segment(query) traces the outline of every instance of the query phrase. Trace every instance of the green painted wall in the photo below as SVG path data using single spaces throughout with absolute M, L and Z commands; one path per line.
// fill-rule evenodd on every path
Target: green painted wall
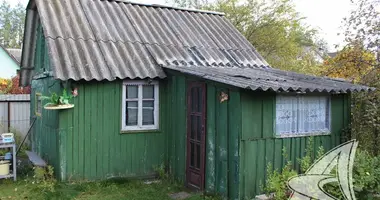
M 298 170 L 301 169 L 296 159 L 304 156 L 306 147 L 308 142 L 308 137 L 282 138 L 275 138 L 274 126 L 275 114 L 275 93 L 270 93 L 243 91 L 241 97 L 242 113 L 241 111 L 242 123 L 242 136 L 240 144 L 240 150 L 241 154 L 240 161 L 240 199 L 251 199 L 262 192 L 261 188 L 264 184 L 266 179 L 266 169 L 268 162 L 276 169 L 281 169 L 285 162 L 281 149 L 285 148 L 294 167 Z M 320 145 L 327 151 L 341 143 L 341 131 L 348 125 L 349 107 L 349 95 L 332 95 L 331 100 L 331 109 L 332 118 L 331 135 L 323 136 L 317 136 L 313 137 L 315 153 Z
M 80 82 L 74 83 L 78 89 L 80 95 L 74 99 L 75 108 L 71 109 L 59 111 L 59 144 L 61 168 L 61 174 L 60 175 L 62 180 L 75 179 L 87 179 L 92 180 L 116 176 L 119 177 L 140 177 L 151 176 L 155 174 L 154 167 L 164 163 L 166 159 L 165 129 L 164 118 L 166 111 L 163 104 L 165 101 L 165 82 L 160 83 L 160 114 L 161 118 L 160 122 L 160 131 L 156 132 L 126 133 L 121 134 L 121 101 L 122 81 L 104 82 L 95 82 Z
M 59 174 L 59 156 L 58 141 L 57 139 L 59 131 L 58 130 L 58 113 L 49 111 L 42 109 L 41 115 L 36 116 L 36 93 L 47 95 L 51 92 L 60 92 L 60 86 L 59 81 L 55 80 L 52 78 L 41 78 L 43 79 L 33 80 L 31 86 L 32 86 L 31 95 L 31 102 L 30 106 L 31 112 L 31 118 L 36 117 L 36 121 L 33 127 L 32 132 L 30 136 L 32 143 L 32 150 L 37 153 L 46 161 L 55 168 L 55 172 Z M 43 101 L 42 105 L 48 102 Z
M 59 174 L 60 165 L 59 161 L 58 136 L 59 131 L 58 118 L 58 112 L 53 112 L 42 109 L 41 115 L 36 115 L 36 93 L 38 93 L 47 96 L 54 92 L 59 93 L 61 90 L 60 81 L 53 79 L 53 78 L 43 74 L 45 66 L 50 66 L 49 57 L 47 53 L 42 30 L 41 26 L 40 24 L 37 33 L 36 31 L 37 42 L 35 52 L 36 58 L 34 61 L 35 70 L 35 75 L 40 76 L 31 81 L 31 102 L 30 106 L 31 120 L 36 117 L 36 121 L 31 133 L 30 138 L 32 142 L 32 150 L 37 153 L 46 161 L 55 168 L 55 172 Z M 46 104 L 48 102 L 43 100 L 42 105 Z
M 241 130 L 241 120 L 240 94 L 239 90 L 218 83 L 206 81 L 207 89 L 207 113 L 206 124 L 207 128 L 206 137 L 206 165 L 205 188 L 207 193 L 218 193 L 233 199 L 238 198 L 239 168 L 239 138 Z M 167 116 L 169 120 L 168 128 L 168 148 L 169 168 L 171 173 L 181 181 L 185 181 L 186 177 L 186 90 L 188 81 L 199 80 L 192 77 L 185 76 L 177 73 L 169 74 L 168 81 L 168 103 L 170 112 Z M 219 97 L 221 90 L 229 94 L 229 100 L 221 103 Z
M 186 155 L 186 109 L 186 78 L 183 76 L 173 76 L 169 75 L 167 78 L 168 86 L 166 94 L 167 98 L 166 103 L 168 111 L 167 115 L 165 117 L 166 123 L 167 121 L 168 133 L 166 134 L 167 146 L 167 150 L 168 160 L 167 164 L 169 168 L 169 172 L 175 177 L 179 180 L 183 182 L 185 181 Z
M 43 28 L 41 23 L 38 19 L 37 23 L 36 40 L 35 54 L 34 63 L 35 61 L 34 72 L 37 74 L 42 74 L 43 72 L 47 72 L 51 71 L 50 61 L 49 58 L 46 41 L 44 37 Z
M 237 198 L 238 194 L 239 173 L 238 169 L 239 159 L 239 137 L 241 130 L 241 121 L 240 114 L 241 110 L 240 103 L 240 95 L 239 90 L 233 89 L 208 82 L 207 85 L 207 122 L 206 145 L 206 191 L 213 193 L 216 192 L 233 199 Z M 219 96 L 222 91 L 229 95 L 229 101 L 220 102 Z

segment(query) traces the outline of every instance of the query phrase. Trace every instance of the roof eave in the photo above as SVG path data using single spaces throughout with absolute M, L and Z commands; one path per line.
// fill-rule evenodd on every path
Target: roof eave
M 346 82 L 347 86 L 345 87 L 337 87 L 330 86 L 325 88 L 318 86 L 307 88 L 308 87 L 292 86 L 279 86 L 273 87 L 267 84 L 263 85 L 260 85 L 260 81 L 256 82 L 251 79 L 250 80 L 238 79 L 233 80 L 233 78 L 229 79 L 226 78 L 214 73 L 209 73 L 199 70 L 199 68 L 197 72 L 197 67 L 193 68 L 173 66 L 164 66 L 165 69 L 173 70 L 182 73 L 221 83 L 245 89 L 256 91 L 272 92 L 283 93 L 320 93 L 341 94 L 357 92 L 371 92 L 377 89 L 376 88 L 359 85 Z M 305 85 L 310 83 L 307 81 L 305 81 Z M 337 80 L 329 80 L 334 82 Z M 254 70 L 261 70 L 259 69 L 251 69 Z M 323 79 L 320 77 L 315 77 L 319 78 Z M 300 82 L 302 83 L 302 79 Z

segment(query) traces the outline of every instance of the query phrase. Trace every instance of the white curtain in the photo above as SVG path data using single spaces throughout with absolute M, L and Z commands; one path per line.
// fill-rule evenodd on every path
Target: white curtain
M 328 96 L 305 96 L 301 95 L 295 96 L 288 96 L 278 95 L 276 99 L 276 132 L 278 135 L 283 134 L 302 134 L 313 133 L 328 132 L 330 128 L 330 104 Z

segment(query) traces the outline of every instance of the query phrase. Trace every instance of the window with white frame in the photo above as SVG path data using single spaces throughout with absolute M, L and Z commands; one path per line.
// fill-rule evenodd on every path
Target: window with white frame
M 159 122 L 159 86 L 157 81 L 132 81 L 123 81 L 122 110 L 122 131 L 145 130 L 155 130 L 159 128 L 158 124 Z
M 330 132 L 330 96 L 317 96 L 297 95 L 293 96 L 281 95 L 276 96 L 276 135 L 296 135 L 326 133 Z

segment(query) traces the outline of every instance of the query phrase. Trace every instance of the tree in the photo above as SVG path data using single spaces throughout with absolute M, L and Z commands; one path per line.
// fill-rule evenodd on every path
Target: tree
M 357 8 L 351 12 L 350 16 L 344 19 L 345 30 L 344 33 L 345 39 L 348 44 L 356 43 L 359 42 L 363 44 L 363 48 L 374 53 L 377 57 L 376 61 L 377 62 L 373 63 L 374 67 L 380 67 L 380 0 L 350 0 L 357 5 Z
M 30 86 L 26 87 L 19 87 L 19 83 L 20 77 L 19 75 L 9 79 L 1 79 L 0 77 L 0 94 L 30 94 L 31 88 L 30 90 Z
M 377 88 L 380 88 L 380 68 L 376 67 L 376 55 L 372 52 L 365 48 L 365 45 L 356 41 L 354 44 L 349 44 L 334 57 L 326 59 L 321 69 L 321 75 L 337 78 L 342 78 L 352 82 L 366 85 Z M 351 103 L 351 126 L 347 127 L 352 138 L 357 139 L 361 148 L 375 155 L 380 155 L 380 148 L 378 144 L 380 141 L 380 106 L 380 90 L 377 89 L 376 91 L 367 93 L 368 92 L 353 93 Z
M 21 48 L 22 43 L 23 39 L 24 28 L 25 18 L 25 14 L 26 12 L 24 6 L 20 3 L 17 4 L 14 8 L 10 6 L 10 5 L 7 1 L 3 0 L 0 5 L 0 42 L 4 47 L 9 48 Z
M 23 5 L 19 2 L 12 11 L 12 30 L 14 33 L 14 39 L 15 43 L 12 46 L 12 47 L 17 48 L 21 48 L 23 40 L 24 33 L 25 15 L 25 9 Z
M 4 94 L 8 92 L 10 87 L 9 87 L 11 83 L 11 80 L 7 79 L 4 79 L 0 78 L 0 94 Z
M 314 53 L 320 51 L 319 44 L 315 43 L 317 30 L 311 28 L 303 23 L 303 19 L 295 9 L 291 0 L 249 0 L 245 1 L 233 0 L 218 0 L 213 2 L 185 0 L 174 0 L 174 3 L 179 6 L 190 6 L 194 8 L 200 8 L 208 10 L 213 10 L 225 13 L 227 18 L 250 42 L 269 63 L 274 67 L 301 72 L 312 73 L 316 73 L 318 63 L 315 62 Z
M 12 38 L 12 30 L 11 17 L 12 13 L 11 12 L 11 8 L 10 4 L 3 0 L 0 6 L 0 26 L 1 24 L 0 31 L 0 41 L 3 46 L 8 47 L 10 46 Z
M 190 8 L 196 9 L 200 9 L 205 5 L 209 4 L 209 1 L 207 0 L 173 0 L 170 2 L 167 1 L 167 3 L 171 3 L 179 7 Z
M 342 78 L 355 83 L 361 83 L 368 84 L 370 80 L 367 80 L 366 76 L 374 72 L 374 66 L 376 62 L 376 58 L 374 54 L 368 50 L 364 49 L 363 45 L 359 44 L 352 44 L 347 46 L 340 51 L 335 57 L 331 58 L 327 58 L 324 63 L 320 70 L 321 70 L 320 74 L 323 76 L 328 76 L 334 78 Z
M 359 145 L 365 150 L 376 155 L 380 155 L 380 147 L 378 144 L 380 141 L 380 106 L 380 74 L 380 0 L 352 0 L 358 7 L 351 12 L 350 16 L 344 19 L 344 25 L 345 29 L 344 34 L 347 45 L 335 58 L 327 60 L 325 67 L 327 68 L 325 74 L 334 77 L 344 78 L 355 82 L 374 87 L 378 90 L 368 93 L 358 93 L 352 95 L 351 118 L 352 118 L 351 129 L 352 138 L 358 139 Z

